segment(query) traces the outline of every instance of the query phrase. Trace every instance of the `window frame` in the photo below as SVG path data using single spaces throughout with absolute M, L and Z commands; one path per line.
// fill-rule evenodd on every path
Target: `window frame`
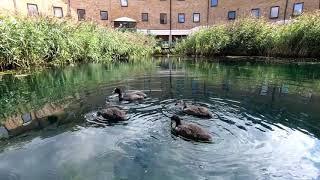
M 303 13 L 304 7 L 304 2 L 297 2 L 293 4 L 293 10 L 292 15 L 293 17 L 298 16 L 299 16 Z M 301 13 L 299 14 L 294 14 L 295 10 L 295 6 L 299 4 L 303 5 L 302 6 Z
M 120 3 L 121 7 L 128 7 L 128 2 L 129 4 L 128 0 L 120 0 Z M 122 1 L 126 1 L 126 5 L 124 5 L 123 6 Z
M 210 7 L 217 7 L 219 2 L 219 0 L 215 0 L 216 2 L 216 4 L 214 6 L 212 2 L 214 0 L 210 0 Z
M 86 13 L 85 9 L 81 9 L 77 9 L 78 21 L 85 21 L 86 19 Z M 80 18 L 79 12 L 82 10 L 84 11 L 84 17 L 85 18 L 81 19 Z
M 201 13 L 193 13 L 193 22 L 196 23 L 200 23 L 201 21 Z M 198 14 L 199 16 L 199 21 L 195 21 L 194 16 L 195 18 L 195 14 Z
M 167 13 L 160 13 L 160 24 L 166 24 L 167 24 L 167 20 L 168 16 L 167 18 Z M 165 15 L 166 19 L 165 17 L 165 22 L 163 23 L 161 21 L 161 15 Z
M 53 6 L 53 13 L 54 17 L 59 18 L 63 18 L 64 17 L 63 8 L 58 6 Z M 55 11 L 55 9 L 60 9 L 61 11 L 62 16 L 60 17 L 56 16 Z
M 149 20 L 149 13 L 141 13 L 141 21 L 144 22 L 148 22 Z M 142 18 L 145 16 L 143 15 L 146 15 L 146 19 Z
M 104 10 L 100 10 L 100 20 L 108 20 L 109 18 L 109 16 L 108 11 Z M 102 18 L 102 13 L 106 13 L 106 18 Z
M 36 16 L 37 16 L 41 15 L 39 14 L 39 10 L 37 4 L 33 3 L 27 3 L 27 8 L 28 16 L 35 16 L 35 14 L 33 14 L 31 15 L 29 11 L 29 5 L 32 5 L 36 7 L 37 12 Z
M 260 18 L 261 16 L 261 9 L 259 8 L 255 8 L 251 9 L 251 16 L 256 18 Z M 257 10 L 258 12 L 258 16 L 254 16 L 253 14 L 254 13 L 252 12 Z
M 278 19 L 280 14 L 280 6 L 272 6 L 271 8 L 270 6 L 269 18 L 272 19 Z M 272 17 L 271 14 L 272 16 L 272 9 L 274 8 L 278 8 L 278 12 L 276 17 Z
M 185 13 L 178 13 L 178 23 L 182 23 L 181 24 L 185 23 L 186 19 L 185 17 Z M 183 22 L 181 21 L 180 20 L 180 15 L 183 15 Z
M 236 18 L 236 11 L 228 11 L 228 16 L 227 15 L 228 20 L 235 20 Z M 230 18 L 229 14 L 230 15 L 232 13 L 234 13 L 234 18 Z

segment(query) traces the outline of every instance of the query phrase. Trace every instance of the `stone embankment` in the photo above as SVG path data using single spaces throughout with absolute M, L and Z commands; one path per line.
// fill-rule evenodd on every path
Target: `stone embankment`
M 16 136 L 28 131 L 36 129 L 41 129 L 46 127 L 56 122 L 64 120 L 66 115 L 65 110 L 66 106 L 65 105 L 61 105 L 50 103 L 48 103 L 39 110 L 30 112 L 24 114 L 16 115 L 6 118 L 3 122 L 0 127 L 0 139 L 8 138 L 11 137 Z

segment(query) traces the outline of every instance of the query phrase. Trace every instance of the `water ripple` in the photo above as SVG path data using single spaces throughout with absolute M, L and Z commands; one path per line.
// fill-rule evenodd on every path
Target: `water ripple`
M 280 77 L 270 78 L 277 75 L 273 71 L 269 76 L 257 77 L 249 72 L 257 70 L 257 68 L 212 64 L 213 68 L 209 70 L 190 64 L 177 63 L 172 70 L 167 69 L 172 65 L 165 61 L 150 72 L 139 69 L 134 73 L 127 67 L 120 73 L 116 70 L 96 69 L 85 71 L 87 73 L 70 80 L 70 86 L 79 88 L 73 92 L 77 102 L 71 105 L 75 108 L 66 110 L 74 115 L 74 121 L 68 124 L 63 124 L 51 131 L 47 129 L 35 131 L 25 138 L 19 136 L 1 144 L 0 163 L 0 179 L 77 179 L 176 179 L 315 179 L 320 173 L 320 144 L 318 139 L 320 135 L 317 108 L 319 104 L 316 92 L 310 85 L 301 85 L 293 79 Z M 186 122 L 192 122 L 208 130 L 213 137 L 213 143 L 202 143 L 184 140 L 171 134 L 170 117 L 176 113 Z M 97 119 L 96 112 L 109 105 L 118 106 L 126 110 L 129 118 L 127 122 L 115 123 Z M 204 119 L 186 115 L 175 105 L 178 100 L 207 107 L 214 115 L 212 118 Z M 117 96 L 112 94 L 112 90 L 118 86 L 127 91 L 142 90 L 149 96 L 143 101 L 133 103 L 119 102 Z M 39 172 L 28 170 L 31 161 Z M 87 75 L 94 74 L 99 73 L 94 81 Z M 41 93 L 48 91 L 55 86 L 47 86 Z M 61 82 L 67 81 L 68 76 L 64 74 Z M 245 74 L 237 70 L 245 68 Z M 258 74 L 264 74 L 261 68 Z M 294 94 L 296 88 L 300 93 Z M 18 111 L 24 111 L 23 107 Z

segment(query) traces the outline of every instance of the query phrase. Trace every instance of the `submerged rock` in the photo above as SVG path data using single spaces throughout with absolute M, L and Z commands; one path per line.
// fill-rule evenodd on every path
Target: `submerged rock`
M 34 114 L 35 113 L 29 113 L 29 115 L 25 114 L 21 116 L 17 115 L 17 116 L 10 117 L 5 121 L 4 126 L 7 130 L 9 135 L 11 136 L 15 136 L 20 134 L 26 131 L 31 130 L 37 128 L 39 123 L 38 122 L 35 118 L 35 116 L 31 114 Z
M 21 116 L 16 115 L 16 116 L 9 117 L 5 122 L 4 124 L 5 128 L 9 131 L 16 129 L 21 126 L 23 125 L 23 121 L 21 117 Z
M 44 107 L 39 110 L 34 112 L 34 111 L 26 113 L 22 115 L 17 115 L 9 117 L 5 120 L 3 129 L 4 128 L 6 130 L 9 136 L 15 136 L 23 133 L 27 131 L 35 129 L 44 128 L 56 122 L 60 119 L 64 118 L 64 107 L 59 105 L 57 105 L 50 103 L 51 104 L 46 104 Z
M 27 113 L 23 115 L 22 116 L 23 121 L 24 123 L 28 123 L 31 122 L 31 121 L 36 119 L 35 114 L 34 112 L 31 112 Z
M 0 139 L 5 139 L 9 137 L 9 135 L 8 131 L 5 127 L 1 126 L 0 129 Z
M 36 117 L 38 122 L 39 122 L 40 127 L 43 128 L 48 126 L 56 122 L 64 116 L 62 116 L 64 113 L 64 107 L 62 106 L 51 104 L 46 104 L 43 108 L 35 112 L 35 117 Z
M 39 110 L 35 112 L 35 116 L 37 119 L 41 119 L 49 116 L 53 114 L 58 114 L 62 112 L 63 112 L 63 107 L 61 107 L 56 105 L 50 104 L 46 104 L 44 107 Z

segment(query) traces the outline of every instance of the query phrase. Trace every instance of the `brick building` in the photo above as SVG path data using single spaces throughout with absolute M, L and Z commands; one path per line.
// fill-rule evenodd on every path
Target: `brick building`
M 177 36 L 186 35 L 196 27 L 228 22 L 242 17 L 251 16 L 255 16 L 261 18 L 265 18 L 271 21 L 276 21 L 283 22 L 301 14 L 307 11 L 312 11 L 320 8 L 320 0 L 203 0 L 199 1 L 191 0 L 0 0 L 0 12 L 3 11 L 15 12 L 26 15 L 39 15 L 37 14 L 60 17 L 69 16 L 75 20 L 91 20 L 96 21 L 103 25 L 111 27 L 124 26 L 134 26 L 141 31 L 154 34 L 161 36 L 168 36 L 170 33 Z

